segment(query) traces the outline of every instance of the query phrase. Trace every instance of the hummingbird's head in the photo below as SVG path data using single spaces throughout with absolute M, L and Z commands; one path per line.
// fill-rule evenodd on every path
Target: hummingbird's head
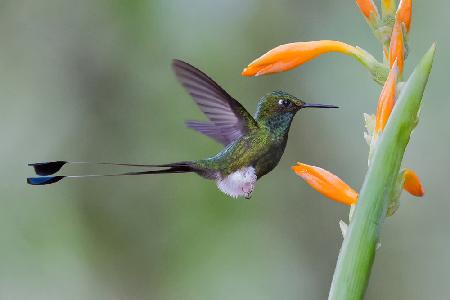
M 301 100 L 287 93 L 280 91 L 274 91 L 263 96 L 259 101 L 257 109 L 257 116 L 271 117 L 274 116 L 286 114 L 294 114 L 306 103 Z
M 257 115 L 265 115 L 266 117 L 279 115 L 296 113 L 299 110 L 303 108 L 313 107 L 320 108 L 338 108 L 337 106 L 320 104 L 307 103 L 301 100 L 294 96 L 282 91 L 275 91 L 265 95 L 259 100 L 257 110 Z
M 283 120 L 290 123 L 295 114 L 301 109 L 310 107 L 323 108 L 336 108 L 338 107 L 333 105 L 315 104 L 307 103 L 301 100 L 296 97 L 284 92 L 280 91 L 274 91 L 264 96 L 259 100 L 257 108 L 256 117 L 257 119 L 262 120 L 276 119 L 279 121 Z

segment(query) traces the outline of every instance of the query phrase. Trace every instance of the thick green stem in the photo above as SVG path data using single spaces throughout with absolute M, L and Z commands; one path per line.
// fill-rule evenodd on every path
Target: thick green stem
M 406 147 L 409 141 L 410 135 L 416 124 L 423 93 L 430 73 L 435 49 L 434 44 L 417 66 L 403 88 L 385 129 L 378 142 L 371 165 L 366 175 L 360 194 L 357 206 L 343 243 L 338 259 L 330 290 L 329 299 L 340 300 L 362 299 L 368 283 L 382 224 L 384 220 L 389 202 L 389 197 L 394 187 Z

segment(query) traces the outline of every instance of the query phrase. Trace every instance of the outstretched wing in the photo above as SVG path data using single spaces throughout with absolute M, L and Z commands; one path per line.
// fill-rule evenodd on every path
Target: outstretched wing
M 257 123 L 253 118 L 238 101 L 233 98 L 213 80 L 204 73 L 193 66 L 180 60 L 173 60 L 172 66 L 178 79 L 193 98 L 199 107 L 203 112 L 209 118 L 210 122 L 206 122 L 190 121 L 186 122 L 187 126 L 203 134 L 208 136 L 225 145 L 239 138 L 253 128 L 257 128 Z

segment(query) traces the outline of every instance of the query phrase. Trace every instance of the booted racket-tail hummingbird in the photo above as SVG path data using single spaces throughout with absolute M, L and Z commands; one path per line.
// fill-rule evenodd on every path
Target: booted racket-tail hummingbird
M 221 191 L 232 197 L 241 197 L 250 198 L 254 189 L 256 181 L 274 169 L 278 164 L 284 152 L 288 138 L 288 134 L 293 118 L 300 109 L 307 108 L 338 108 L 333 105 L 315 104 L 307 103 L 287 93 L 279 91 L 272 92 L 264 96 L 259 100 L 254 117 L 235 99 L 231 96 L 213 80 L 200 70 L 189 64 L 180 60 L 174 60 L 172 66 L 177 78 L 192 97 L 201 110 L 208 118 L 209 122 L 189 121 L 185 122 L 187 126 L 211 138 L 224 145 L 224 149 L 214 156 L 204 159 L 163 164 L 144 164 L 110 163 L 103 162 L 90 164 L 97 164 L 119 166 L 140 167 L 145 170 L 131 172 L 111 174 L 65 176 L 61 175 L 54 175 L 66 164 L 89 164 L 86 162 L 53 161 L 29 164 L 39 176 L 27 178 L 27 183 L 34 185 L 43 185 L 55 183 L 65 178 L 84 178 L 106 176 L 129 176 L 151 174 L 178 173 L 195 173 L 206 179 L 214 180 Z

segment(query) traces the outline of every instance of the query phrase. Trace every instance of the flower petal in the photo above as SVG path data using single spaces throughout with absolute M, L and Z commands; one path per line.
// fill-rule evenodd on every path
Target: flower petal
M 407 32 L 409 32 L 411 24 L 412 10 L 412 0 L 401 0 L 396 13 L 396 20 L 398 20 L 400 24 L 401 23 L 405 24 L 405 25 Z
M 311 60 L 323 54 L 331 52 L 338 52 L 349 55 L 355 55 L 361 51 L 355 47 L 349 45 L 342 42 L 329 40 L 323 40 L 319 41 L 299 42 L 281 45 L 269 51 L 249 64 L 248 67 L 243 70 L 242 75 L 247 76 L 257 76 L 266 74 L 282 72 L 290 70 Z
M 344 204 L 349 205 L 356 203 L 359 194 L 355 191 L 337 176 L 321 168 L 301 163 L 296 164 L 298 165 L 292 167 L 293 171 L 298 175 L 304 179 L 307 183 L 317 191 L 323 195 L 333 200 Z
M 400 22 L 396 21 L 394 25 L 391 37 L 389 55 L 390 66 L 391 68 L 395 61 L 397 61 L 399 72 L 401 74 L 403 70 L 404 58 L 404 43 L 402 26 Z
M 378 101 L 378 105 L 377 109 L 375 127 L 375 135 L 383 130 L 387 122 L 392 111 L 393 107 L 395 103 L 396 89 L 396 84 L 397 80 L 398 70 L 396 62 L 394 64 L 389 74 L 384 86 L 382 90 Z
M 396 1 L 394 0 L 382 0 L 381 3 L 382 10 L 383 16 L 389 15 L 393 15 L 395 11 Z
M 379 16 L 379 14 L 377 8 L 374 4 L 372 0 L 357 0 L 354 2 L 356 2 L 364 16 L 367 19 L 371 18 L 371 16 Z
M 424 190 L 422 185 L 420 179 L 414 171 L 410 169 L 405 169 L 403 176 L 404 176 L 404 183 L 403 188 L 411 194 L 418 197 L 422 197 L 424 194 Z

